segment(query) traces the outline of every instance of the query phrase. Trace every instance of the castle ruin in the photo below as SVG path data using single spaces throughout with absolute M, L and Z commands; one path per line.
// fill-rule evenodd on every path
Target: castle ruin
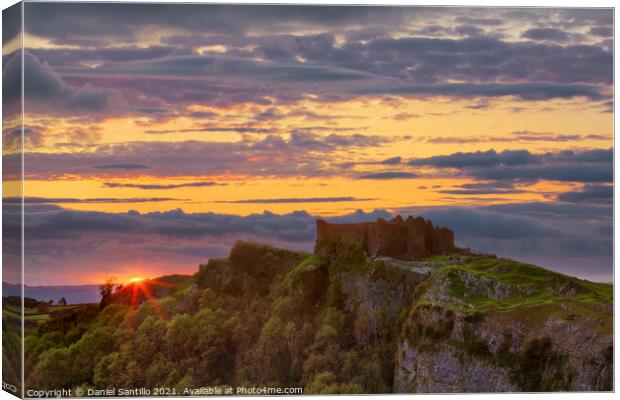
M 314 252 L 319 255 L 327 256 L 335 244 L 345 242 L 356 242 L 362 245 L 368 256 L 384 256 L 406 260 L 412 260 L 431 256 L 456 252 L 453 230 L 443 227 L 437 227 L 429 220 L 419 217 L 414 218 L 409 216 L 405 221 L 400 215 L 389 221 L 382 219 L 372 222 L 341 224 L 334 224 L 321 220 L 316 220 L 317 235 Z

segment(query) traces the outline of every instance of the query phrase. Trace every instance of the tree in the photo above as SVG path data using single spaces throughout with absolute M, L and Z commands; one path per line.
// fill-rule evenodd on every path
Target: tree
M 67 304 L 67 299 L 66 301 L 65 297 L 62 297 L 60 300 L 59 298 L 58 305 L 62 306 L 66 306 Z
M 100 310 L 101 309 L 105 308 L 110 302 L 113 293 L 114 293 L 116 286 L 116 282 L 114 278 L 108 278 L 104 284 L 100 285 L 99 292 L 101 296 L 101 300 L 99 306 Z
M 52 299 L 51 298 L 48 302 L 48 303 L 50 306 L 54 304 L 54 300 Z
M 114 278 L 108 278 L 104 284 L 100 285 L 99 290 L 100 294 L 102 298 L 106 296 L 110 295 L 113 293 L 116 286 L 116 282 Z

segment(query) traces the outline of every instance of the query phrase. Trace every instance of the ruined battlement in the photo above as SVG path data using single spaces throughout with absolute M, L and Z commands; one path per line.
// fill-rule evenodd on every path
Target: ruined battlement
M 400 215 L 389 221 L 382 219 L 372 222 L 344 224 L 332 224 L 320 219 L 316 221 L 317 234 L 314 253 L 326 257 L 336 243 L 343 242 L 359 242 L 369 256 L 384 256 L 407 260 L 418 259 L 434 255 L 438 255 L 455 252 L 454 237 L 453 231 L 447 228 L 434 226 L 431 221 L 420 217 L 413 218 L 409 216 L 405 221 Z

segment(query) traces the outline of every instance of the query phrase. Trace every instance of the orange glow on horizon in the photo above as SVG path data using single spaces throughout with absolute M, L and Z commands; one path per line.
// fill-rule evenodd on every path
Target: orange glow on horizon
M 148 301 L 152 306 L 161 319 L 168 320 L 168 315 L 158 302 L 157 298 L 153 294 L 151 290 L 152 286 L 174 287 L 178 287 L 178 285 L 157 280 L 141 278 L 142 277 L 132 277 L 126 286 L 119 289 L 119 292 L 130 291 L 129 304 L 131 310 L 128 321 L 129 325 L 132 326 L 134 321 L 135 313 L 142 300 Z

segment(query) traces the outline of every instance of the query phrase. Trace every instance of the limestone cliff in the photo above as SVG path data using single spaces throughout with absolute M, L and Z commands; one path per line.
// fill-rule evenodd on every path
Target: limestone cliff
M 612 359 L 613 351 L 611 286 L 584 281 L 511 260 L 487 258 L 482 257 L 466 263 L 438 269 L 416 288 L 414 299 L 400 330 L 398 339 L 394 385 L 394 392 L 433 393 L 543 391 L 589 391 L 612 390 Z
M 213 261 L 201 269 L 197 281 L 203 287 L 245 298 L 258 292 L 266 305 L 265 314 L 257 314 L 261 331 L 249 353 L 279 368 L 248 365 L 256 370 L 254 377 L 260 381 L 279 382 L 285 375 L 288 383 L 304 386 L 304 393 L 445 393 L 538 391 L 610 391 L 613 383 L 612 287 L 559 274 L 535 266 L 493 256 L 457 253 L 423 259 L 407 260 L 381 255 L 367 256 L 371 241 L 363 241 L 373 224 L 324 225 L 317 244 L 319 254 L 331 240 L 328 257 L 290 252 L 249 244 L 238 244 L 228 260 Z M 280 266 L 259 280 L 254 277 L 271 264 Z M 404 225 L 398 222 L 377 222 L 395 231 Z M 272 356 L 273 347 L 278 349 L 277 359 Z M 343 231 L 349 240 L 332 240 L 343 236 Z M 379 249 L 401 249 L 397 246 Z

